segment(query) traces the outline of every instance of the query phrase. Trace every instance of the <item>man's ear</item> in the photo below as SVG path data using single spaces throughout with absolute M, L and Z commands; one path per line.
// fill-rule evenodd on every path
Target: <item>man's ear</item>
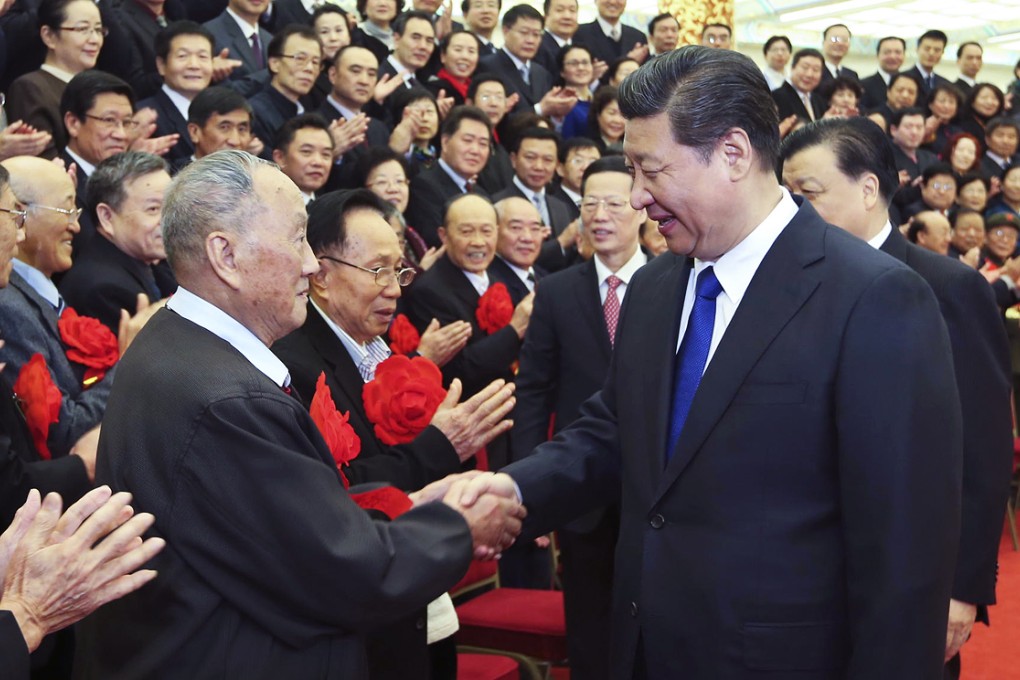
M 234 290 L 240 290 L 243 278 L 240 268 L 239 248 L 242 236 L 226 231 L 214 231 L 207 236 L 205 242 L 205 250 L 210 266 L 220 280 Z
M 447 246 L 447 232 L 444 226 L 440 226 L 437 230 L 437 233 L 443 246 Z
M 115 234 L 115 228 L 113 221 L 114 211 L 107 203 L 99 203 L 95 210 L 98 221 L 97 229 L 99 232 L 112 239 Z
M 192 144 L 197 146 L 199 142 L 200 138 L 200 127 L 195 123 L 188 123 L 187 126 L 189 136 Z
M 878 177 L 872 173 L 868 173 L 863 178 L 861 184 L 862 196 L 866 210 L 871 211 L 882 201 Z
M 724 134 L 719 142 L 720 149 L 725 158 L 727 167 L 731 180 L 739 180 L 746 176 L 757 162 L 752 145 L 746 131 L 741 128 L 733 127 Z
M 82 123 L 75 114 L 69 111 L 64 114 L 64 124 L 68 132 L 68 136 L 71 138 L 75 138 L 79 135 Z

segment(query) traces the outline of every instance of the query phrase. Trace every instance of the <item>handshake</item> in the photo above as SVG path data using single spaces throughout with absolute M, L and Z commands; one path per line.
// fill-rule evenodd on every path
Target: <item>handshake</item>
M 474 548 L 474 557 L 481 560 L 498 559 L 502 551 L 511 546 L 520 533 L 522 522 L 527 513 L 518 496 L 516 486 L 508 474 L 470 471 L 453 475 L 437 481 L 410 495 L 411 500 L 417 505 L 430 502 L 441 501 L 461 513 L 469 525 Z

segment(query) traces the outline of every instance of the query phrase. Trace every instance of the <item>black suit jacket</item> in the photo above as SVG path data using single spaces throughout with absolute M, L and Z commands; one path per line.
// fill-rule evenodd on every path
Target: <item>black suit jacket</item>
M 557 75 L 559 71 L 557 64 L 557 56 L 561 48 L 556 40 L 548 30 L 544 30 L 539 48 L 534 59 L 534 61 L 542 65 L 550 74 Z
M 954 84 L 957 89 L 963 94 L 964 98 L 968 97 L 970 93 L 973 88 L 973 86 L 968 83 L 961 78 L 958 78 Z
M 491 281 L 502 283 L 506 286 L 515 307 L 531 292 L 525 283 L 501 256 L 497 254 L 487 271 Z M 539 268 L 533 267 L 536 285 L 546 274 Z
M 514 93 L 519 94 L 519 99 L 512 112 L 533 112 L 535 105 L 539 103 L 543 96 L 553 87 L 555 80 L 552 74 L 541 65 L 534 60 L 530 63 L 529 82 L 525 82 L 511 59 L 502 48 L 494 54 L 481 58 L 476 69 L 478 73 L 488 73 L 500 77 L 506 87 L 508 96 Z
M 0 657 L 4 658 L 5 673 L 12 680 L 27 680 L 30 676 L 30 658 L 24 637 L 13 614 L 5 610 L 0 610 Z
M 825 112 L 824 105 L 816 93 L 811 93 L 810 99 L 814 116 L 810 116 L 797 90 L 788 82 L 784 82 L 781 87 L 771 92 L 772 97 L 777 105 L 780 121 L 792 115 L 807 121 L 820 119 Z
M 419 234 L 430 247 L 441 247 L 441 243 L 438 234 L 438 229 L 442 224 L 444 216 L 443 212 L 446 201 L 460 193 L 460 189 L 438 163 L 419 173 L 411 180 L 409 201 L 407 210 L 408 222 Z M 488 192 L 476 185 L 472 191 L 489 199 Z
M 547 190 L 544 194 L 551 224 L 546 225 L 552 227 L 551 239 L 560 234 L 567 228 L 572 220 L 571 212 L 567 204 L 558 197 L 553 195 Z M 518 197 L 528 199 L 515 183 L 511 182 L 507 187 L 493 196 L 493 203 L 509 197 Z
M 930 90 L 926 81 L 922 75 L 916 64 L 905 73 L 918 84 L 918 96 L 917 101 L 922 102 L 926 101 L 929 94 Z M 948 85 L 953 84 L 949 80 L 938 74 L 934 74 L 934 78 L 936 87 L 943 84 Z
M 961 535 L 952 595 L 956 600 L 979 605 L 994 605 L 1002 504 L 1012 464 L 1012 416 L 1010 407 L 1011 373 L 1008 341 L 993 294 L 984 278 L 962 263 L 933 253 L 909 243 L 895 227 L 880 249 L 904 263 L 924 278 L 935 294 L 948 329 L 963 418 L 963 482 Z M 982 606 L 982 617 L 987 623 L 987 613 Z
M 518 483 L 529 512 L 524 537 L 544 531 L 611 499 L 621 497 L 621 527 L 616 556 L 611 677 L 632 677 L 635 666 L 644 665 L 646 678 L 753 680 L 768 675 L 816 680 L 921 680 L 942 676 L 947 618 L 959 527 L 962 442 L 960 412 L 948 337 L 934 295 L 917 273 L 825 222 L 804 202 L 762 260 L 704 374 L 671 459 L 665 464 L 679 324 L 693 261 L 667 252 L 644 267 L 629 285 L 607 380 L 601 391 L 582 406 L 580 419 L 528 458 L 503 469 Z
M 459 320 L 471 322 L 473 332 L 467 344 L 452 360 L 442 367 L 444 382 L 448 385 L 453 378 L 460 378 L 464 388 L 464 399 L 472 396 L 496 379 L 503 378 L 509 381 L 513 379 L 511 367 L 519 352 L 521 341 L 513 327 L 509 325 L 490 335 L 481 330 L 475 315 L 480 296 L 460 269 L 444 255 L 417 280 L 407 299 L 407 316 L 421 333 L 434 317 L 443 325 Z
M 646 44 L 648 39 L 643 32 L 620 22 L 621 36 L 619 41 L 615 42 L 604 33 L 597 20 L 580 25 L 574 35 L 571 42 L 587 47 L 595 59 L 599 59 L 611 65 L 615 60 L 625 56 L 634 48 L 637 43 Z
M 271 85 L 268 85 L 248 100 L 254 112 L 252 127 L 253 133 L 264 142 L 264 149 L 261 155 L 265 160 L 272 160 L 273 147 L 277 131 L 289 119 L 296 116 L 298 109 L 296 104 Z
M 451 444 L 437 428 L 429 427 L 410 444 L 390 447 L 379 441 L 365 411 L 362 393 L 365 384 L 357 368 L 343 344 L 309 302 L 306 321 L 303 326 L 275 343 L 272 349 L 288 367 L 293 384 L 304 403 L 310 405 L 319 375 L 324 372 L 333 400 L 340 412 L 349 412 L 351 425 L 361 440 L 361 452 L 345 473 L 352 485 L 373 482 L 385 482 L 406 491 L 416 490 L 440 478 L 460 471 L 460 462 Z
M 150 12 L 133 0 L 125 0 L 116 6 L 116 15 L 123 28 L 131 58 L 124 66 L 128 74 L 127 80 L 131 85 L 137 99 L 144 99 L 155 95 L 163 83 L 156 66 L 155 40 L 162 29 Z M 164 16 L 168 22 L 174 22 L 185 18 L 185 11 L 179 0 L 168 0 L 164 6 Z
M 845 66 L 840 66 L 840 72 L 841 76 L 860 82 L 860 78 L 857 72 Z M 821 80 L 822 83 L 830 80 L 834 80 L 834 77 L 826 65 L 823 65 Z
M 356 175 L 358 161 L 373 147 L 388 147 L 391 130 L 383 123 L 370 115 L 368 122 L 365 141 L 343 154 L 341 163 L 333 165 L 330 175 L 320 194 L 335 190 L 361 188 L 364 184 L 365 178 Z M 331 123 L 341 117 L 340 111 L 327 100 L 319 107 L 318 112 Z
M 154 137 L 176 134 L 180 135 L 179 142 L 163 157 L 171 164 L 189 158 L 196 152 L 189 133 L 186 118 L 180 112 L 160 86 L 153 96 L 139 102 L 136 108 L 140 109 L 149 107 L 154 109 L 158 115 Z
M 85 621 L 77 632 L 79 678 L 196 678 L 210 675 L 241 678 L 366 678 L 364 632 L 423 607 L 457 582 L 471 559 L 471 541 L 465 520 L 444 504 L 426 504 L 390 522 L 374 521 L 352 501 L 343 488 L 331 454 L 306 409 L 226 342 L 168 309 L 162 309 L 145 326 L 122 361 L 121 374 L 104 421 L 97 467 L 97 481 L 133 493 L 132 507 L 158 517 L 149 534 L 166 538 L 169 547 L 150 563 L 161 576 L 142 589 L 106 606 Z
M 864 112 L 868 112 L 887 102 L 888 86 L 880 73 L 877 72 L 859 81 L 864 91 L 860 106 L 860 110 Z
M 232 81 L 240 80 L 264 68 L 259 66 L 254 58 L 251 44 L 236 22 L 225 11 L 219 15 L 203 24 L 213 35 L 215 40 L 214 50 L 217 55 L 223 48 L 229 48 L 229 58 L 241 60 L 242 65 L 234 69 L 228 79 Z M 268 63 L 266 50 L 269 42 L 272 38 L 272 34 L 259 26 L 259 39 L 264 65 Z
M 301 24 L 310 26 L 312 22 L 312 14 L 306 11 L 301 0 L 275 0 L 272 4 L 273 12 L 274 30 L 278 31 L 290 24 Z
M 116 334 L 118 330 L 121 310 L 125 309 L 134 315 L 139 292 L 146 294 L 152 303 L 164 298 L 156 282 L 153 266 L 136 259 L 125 253 L 103 235 L 97 235 L 75 259 L 72 267 L 61 279 L 59 289 L 66 302 L 80 314 L 97 318 Z

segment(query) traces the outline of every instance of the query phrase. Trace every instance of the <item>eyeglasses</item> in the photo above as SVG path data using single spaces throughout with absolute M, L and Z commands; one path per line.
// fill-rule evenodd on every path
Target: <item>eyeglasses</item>
M 367 185 L 368 188 L 374 190 L 388 190 L 395 187 L 398 188 L 409 186 L 409 180 L 405 178 L 378 178 Z
M 627 199 L 620 197 L 612 197 L 599 199 L 589 198 L 582 200 L 579 208 L 583 211 L 592 213 L 596 212 L 599 206 L 604 205 L 606 209 L 609 213 L 618 214 L 622 213 L 631 205 Z
M 71 224 L 77 221 L 84 210 L 80 208 L 67 209 L 32 203 L 27 205 L 27 209 L 33 209 L 33 208 L 52 211 L 65 215 L 68 219 L 68 224 Z
M 837 36 L 831 36 L 827 39 L 832 43 L 850 43 L 850 37 Z
M 310 55 L 306 53 L 300 53 L 296 54 L 281 54 L 280 57 L 283 58 L 293 59 L 295 65 L 299 68 L 304 68 L 310 64 L 311 64 L 314 70 L 321 70 L 322 66 L 322 62 L 321 58 Z
M 379 267 L 372 269 L 367 268 L 325 255 L 321 255 L 319 258 L 351 267 L 374 275 L 375 283 L 382 287 L 386 287 L 395 280 L 399 286 L 403 287 L 409 285 L 414 279 L 416 274 L 416 270 L 409 268 L 395 269 L 392 267 Z
M 483 94 L 478 97 L 479 101 L 486 103 L 486 102 L 501 103 L 505 102 L 506 98 L 504 95 L 498 94 Z
M 567 162 L 574 166 L 589 165 L 594 162 L 598 158 L 593 158 L 581 156 L 574 156 Z
M 997 228 L 988 233 L 998 238 L 1006 238 L 1013 241 L 1017 240 L 1018 234 L 1017 230 L 1013 229 L 1009 229 Z
M 101 25 L 97 26 L 79 25 L 77 26 L 57 26 L 60 30 L 70 32 L 88 38 L 94 35 L 98 35 L 104 37 L 108 36 L 110 30 L 106 27 Z
M 947 191 L 952 190 L 956 188 L 955 184 L 944 183 L 940 183 L 936 182 L 931 184 L 930 186 L 933 190 L 938 191 Z
M 123 128 L 127 133 L 131 133 L 138 129 L 139 123 L 132 119 L 121 119 L 111 116 L 101 117 L 86 113 L 84 117 L 97 121 L 100 127 L 106 130 L 113 130 L 119 128 Z
M 16 226 L 19 229 L 23 228 L 27 214 L 27 210 L 21 210 L 4 208 L 0 208 L 0 212 L 8 213 L 12 215 Z
M 540 40 L 542 36 L 542 31 L 540 30 L 520 28 L 513 28 L 512 31 L 525 38 L 531 38 Z
M 569 60 L 564 62 L 564 67 L 571 68 L 584 67 L 588 67 L 592 66 L 592 62 L 589 60 L 579 60 Z

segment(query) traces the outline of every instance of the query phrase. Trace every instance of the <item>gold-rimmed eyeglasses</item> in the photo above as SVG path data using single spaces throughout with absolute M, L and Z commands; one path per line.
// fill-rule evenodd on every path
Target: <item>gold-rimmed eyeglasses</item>
M 376 284 L 382 287 L 388 286 L 391 282 L 395 280 L 399 286 L 404 287 L 410 284 L 415 277 L 417 271 L 412 268 L 408 268 L 396 269 L 392 267 L 378 267 L 371 269 L 367 268 L 332 257 L 320 254 L 319 258 L 351 267 L 373 275 Z

